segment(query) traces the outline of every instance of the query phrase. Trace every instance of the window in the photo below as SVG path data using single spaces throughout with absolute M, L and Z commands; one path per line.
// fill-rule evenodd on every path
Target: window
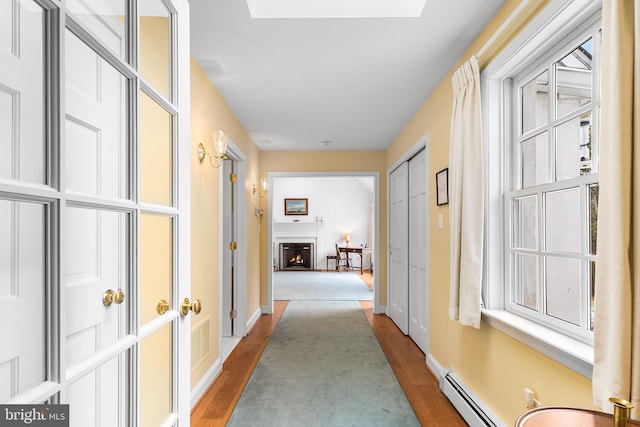
M 597 256 L 595 248 L 599 167 L 601 3 L 593 0 L 553 0 L 482 70 L 482 88 L 486 183 L 486 226 L 484 304 L 483 317 L 489 324 L 590 378 L 593 364 L 593 338 L 594 280 Z
M 553 54 L 533 63 L 513 77 L 509 97 L 511 135 L 506 138 L 507 161 L 509 170 L 504 200 L 506 210 L 505 233 L 507 237 L 505 267 L 506 284 L 505 309 L 587 342 L 592 341 L 594 296 L 593 280 L 596 261 L 595 244 L 598 186 L 598 136 L 600 103 L 598 90 L 600 33 L 599 25 L 591 25 L 563 44 Z

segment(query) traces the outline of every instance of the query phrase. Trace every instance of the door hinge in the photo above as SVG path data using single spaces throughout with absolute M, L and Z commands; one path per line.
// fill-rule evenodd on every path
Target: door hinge
M 233 241 L 232 241 L 230 243 L 230 250 L 232 250 L 232 251 L 237 249 L 237 242 Z
M 230 318 L 232 319 L 236 319 L 237 317 L 237 311 L 235 310 L 231 310 L 230 313 Z
M 237 174 L 233 173 L 232 172 L 229 176 L 230 182 L 236 182 L 237 180 Z

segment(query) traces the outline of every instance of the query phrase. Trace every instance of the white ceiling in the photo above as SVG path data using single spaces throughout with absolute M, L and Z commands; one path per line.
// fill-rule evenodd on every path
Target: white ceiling
M 261 150 L 385 150 L 506 0 L 427 0 L 421 16 L 417 18 L 353 18 L 251 19 L 246 0 L 191 0 L 191 47 L 192 53 Z

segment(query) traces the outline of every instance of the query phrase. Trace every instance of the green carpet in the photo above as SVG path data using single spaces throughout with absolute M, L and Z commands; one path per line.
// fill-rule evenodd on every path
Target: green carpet
M 420 425 L 378 342 L 374 335 L 358 302 L 354 301 L 290 301 L 278 324 L 229 421 L 228 426 L 324 426 L 416 426 Z
M 322 301 L 373 300 L 373 292 L 358 276 L 356 272 L 295 272 L 274 272 L 274 300 L 307 300 Z

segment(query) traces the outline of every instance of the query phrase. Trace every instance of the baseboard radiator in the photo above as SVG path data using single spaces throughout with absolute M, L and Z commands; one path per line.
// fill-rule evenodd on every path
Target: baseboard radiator
M 459 413 L 469 425 L 471 427 L 504 427 L 504 425 L 468 388 L 453 371 L 446 371 L 441 378 L 440 387 L 442 391 Z

